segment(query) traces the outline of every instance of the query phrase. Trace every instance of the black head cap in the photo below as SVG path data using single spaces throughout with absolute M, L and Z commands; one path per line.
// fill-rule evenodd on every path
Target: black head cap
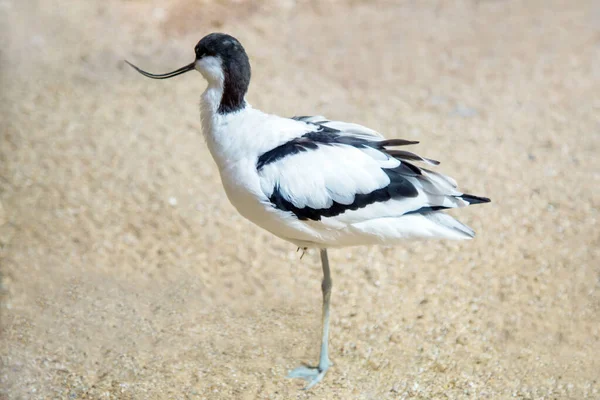
M 248 57 L 241 43 L 235 38 L 227 34 L 219 33 L 211 33 L 200 40 L 195 48 L 196 59 L 199 60 L 210 55 L 221 59 L 224 76 L 224 90 L 222 99 L 218 111 L 221 113 L 227 113 L 237 111 L 243 108 L 245 105 L 244 97 L 248 89 L 251 75 L 251 69 Z

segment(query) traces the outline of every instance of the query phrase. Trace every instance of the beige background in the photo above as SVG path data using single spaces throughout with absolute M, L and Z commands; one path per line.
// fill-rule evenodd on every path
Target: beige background
M 212 399 L 297 398 L 381 399 L 478 398 L 569 399 L 600 398 L 600 231 L 598 227 L 600 192 L 600 5 L 591 1 L 363 1 L 262 3 L 194 1 L 32 1 L 0 0 L 1 47 L 0 230 L 2 310 L 0 396 L 13 399 L 58 398 Z M 282 115 L 317 114 L 364 124 L 393 137 L 420 140 L 417 153 L 443 161 L 438 169 L 455 177 L 466 192 L 492 197 L 493 203 L 452 212 L 479 233 L 472 242 L 407 242 L 404 246 L 342 249 L 330 252 L 334 278 L 331 342 L 333 366 L 324 383 L 309 392 L 299 391 L 303 383 L 284 378 L 288 369 L 317 359 L 320 322 L 320 268 L 316 251 L 300 260 L 295 248 L 243 220 L 228 203 L 200 132 L 198 98 L 205 84 L 195 72 L 167 81 L 148 81 L 123 64 L 124 57 L 153 72 L 167 72 L 192 61 L 194 43 L 210 31 L 224 31 L 239 37 L 250 55 L 254 71 L 249 97 L 253 106 Z

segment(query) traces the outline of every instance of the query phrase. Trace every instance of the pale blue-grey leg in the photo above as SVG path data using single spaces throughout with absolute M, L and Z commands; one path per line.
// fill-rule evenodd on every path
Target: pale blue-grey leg
M 330 306 L 330 302 L 332 283 L 328 258 L 327 249 L 321 249 L 320 253 L 322 264 L 323 273 L 322 290 L 323 297 L 322 312 L 322 335 L 320 355 L 318 366 L 314 367 L 304 366 L 296 368 L 288 374 L 288 378 L 300 378 L 305 380 L 309 383 L 304 389 L 310 389 L 322 380 L 331 364 L 328 354 L 328 347 Z

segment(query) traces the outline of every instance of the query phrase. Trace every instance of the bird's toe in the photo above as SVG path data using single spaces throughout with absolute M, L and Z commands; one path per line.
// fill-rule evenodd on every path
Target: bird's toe
M 319 367 L 302 366 L 294 369 L 295 370 L 290 371 L 287 377 L 290 378 L 297 378 L 302 379 L 308 382 L 307 386 L 302 389 L 308 390 L 320 382 L 324 377 L 326 373 L 329 368 L 329 365 L 323 368 Z

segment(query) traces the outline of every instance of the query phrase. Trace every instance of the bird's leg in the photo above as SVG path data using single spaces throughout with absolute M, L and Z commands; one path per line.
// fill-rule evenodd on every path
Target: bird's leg
M 319 364 L 319 370 L 328 370 L 330 363 L 328 350 L 329 330 L 330 306 L 330 302 L 332 286 L 332 282 L 327 251 L 326 249 L 321 249 L 321 258 L 324 277 L 323 278 L 321 287 L 322 287 L 323 302 L 322 307 L 322 330 L 323 328 Z
M 309 383 L 304 389 L 309 389 L 321 381 L 324 377 L 331 364 L 328 354 L 329 320 L 330 312 L 330 302 L 332 283 L 327 252 L 327 249 L 321 249 L 320 253 L 321 257 L 323 271 L 322 292 L 323 296 L 322 313 L 322 335 L 320 355 L 318 366 L 314 367 L 305 366 L 299 367 L 290 372 L 288 377 L 293 378 L 300 378 L 305 380 Z

